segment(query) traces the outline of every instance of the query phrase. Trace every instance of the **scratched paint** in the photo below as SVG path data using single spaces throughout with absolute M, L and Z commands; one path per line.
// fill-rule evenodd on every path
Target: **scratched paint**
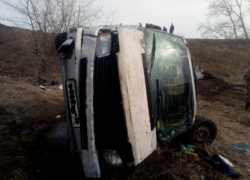
M 120 75 L 120 81 L 126 122 L 128 134 L 128 139 L 131 144 L 134 157 L 135 165 L 139 164 L 142 161 L 155 150 L 157 145 L 156 140 L 156 130 L 151 131 L 150 119 L 148 110 L 147 99 L 143 66 L 141 56 L 144 50 L 141 48 L 140 41 L 142 41 L 143 36 L 143 32 L 130 29 L 120 28 L 122 29 L 118 29 L 119 37 L 120 51 L 117 55 L 118 59 L 118 68 Z

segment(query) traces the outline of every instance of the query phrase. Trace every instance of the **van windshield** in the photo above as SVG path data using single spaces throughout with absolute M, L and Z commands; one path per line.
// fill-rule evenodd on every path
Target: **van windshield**
M 187 48 L 183 38 L 169 34 L 164 32 L 145 29 L 144 34 L 144 41 L 146 47 L 145 52 L 145 57 L 146 63 L 144 63 L 147 68 L 147 73 L 146 73 L 149 84 L 151 107 L 151 115 L 153 118 L 156 125 L 157 122 L 157 131 L 159 140 L 164 141 L 177 134 L 188 127 L 193 117 L 193 92 L 189 60 Z

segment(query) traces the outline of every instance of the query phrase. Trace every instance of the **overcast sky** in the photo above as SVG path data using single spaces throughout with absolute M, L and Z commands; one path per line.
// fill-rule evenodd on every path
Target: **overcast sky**
M 105 11 L 108 12 L 112 10 L 116 12 L 113 17 L 113 24 L 118 24 L 120 23 L 130 25 L 139 24 L 140 21 L 144 27 L 146 23 L 150 23 L 158 25 L 162 27 L 166 26 L 169 32 L 169 28 L 172 22 L 175 27 L 174 33 L 185 37 L 186 38 L 200 38 L 200 34 L 197 30 L 197 27 L 200 22 L 206 22 L 205 14 L 207 10 L 208 5 L 211 0 L 106 0 L 101 2 L 105 2 Z
M 122 23 L 124 25 L 137 25 L 141 22 L 144 27 L 146 23 L 150 23 L 161 26 L 161 27 L 166 26 L 169 33 L 169 28 L 172 22 L 175 27 L 174 34 L 182 36 L 186 38 L 200 38 L 200 32 L 196 32 L 200 22 L 206 23 L 206 16 L 205 16 L 208 11 L 208 4 L 213 0 L 96 0 L 99 5 L 103 6 L 105 14 L 110 14 L 110 12 L 114 12 L 112 20 L 112 24 L 118 24 Z M 7 8 L 0 4 L 0 23 L 11 26 L 13 24 L 1 20 L 1 16 L 2 17 L 9 14 L 13 15 L 12 11 L 7 10 Z M 249 26 L 250 18 L 250 10 L 246 16 L 245 14 L 245 23 Z M 95 24 L 96 25 L 104 25 L 103 21 Z M 18 0 L 8 0 L 12 3 Z
M 197 25 L 201 22 L 206 22 L 205 13 L 207 12 L 207 8 L 208 4 L 211 0 L 99 0 L 100 3 L 103 4 L 105 13 L 108 14 L 112 11 L 114 11 L 113 20 L 113 24 L 134 25 L 138 25 L 140 21 L 144 27 L 146 23 L 150 23 L 158 25 L 162 27 L 165 26 L 168 30 L 172 22 L 175 27 L 174 33 L 185 37 L 186 38 L 200 38 L 200 34 L 197 30 Z M 0 15 L 12 12 L 6 11 L 6 9 L 2 6 L 0 9 Z M 11 24 L 4 21 L 0 21 L 0 23 L 11 26 Z M 16 0 L 9 0 L 14 1 Z

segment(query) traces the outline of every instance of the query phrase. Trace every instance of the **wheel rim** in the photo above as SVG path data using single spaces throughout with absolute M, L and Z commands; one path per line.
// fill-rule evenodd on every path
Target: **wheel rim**
M 193 139 L 197 142 L 204 142 L 209 139 L 210 133 L 209 128 L 205 126 L 202 126 L 200 127 L 194 131 Z

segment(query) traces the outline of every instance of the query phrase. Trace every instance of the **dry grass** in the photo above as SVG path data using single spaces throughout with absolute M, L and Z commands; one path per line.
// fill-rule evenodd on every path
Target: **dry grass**
M 187 40 L 188 44 L 194 64 L 194 65 L 198 65 L 204 69 L 209 73 L 216 77 L 224 80 L 230 84 L 244 84 L 243 76 L 244 70 L 250 66 L 250 40 L 195 40 L 189 39 L 191 40 Z
M 238 101 L 232 100 L 229 97 L 226 102 L 232 104 L 232 106 L 225 106 L 225 104 L 220 101 L 218 102 L 210 102 L 204 101 L 201 97 L 198 105 L 199 109 L 198 113 L 205 115 L 211 119 L 217 124 L 218 130 L 218 134 L 216 139 L 210 148 L 209 147 L 210 151 L 216 154 L 219 154 L 229 159 L 234 164 L 235 168 L 234 168 L 237 173 L 241 175 L 241 179 L 247 179 L 250 175 L 250 157 L 243 153 L 230 147 L 229 144 L 234 143 L 245 142 L 250 143 L 249 137 L 250 133 L 250 126 L 245 124 L 249 122 L 249 112 L 244 110 L 244 106 L 242 105 L 242 101 Z M 226 100 L 224 97 L 224 101 Z
M 33 169 L 34 164 L 30 152 L 35 148 L 37 143 L 36 140 L 41 130 L 45 127 L 51 126 L 53 124 L 64 119 L 64 107 L 62 90 L 59 90 L 58 87 L 50 87 L 50 91 L 41 90 L 38 86 L 31 85 L 29 79 L 25 78 L 14 79 L 8 76 L 0 76 L 0 92 L 1 96 L 0 101 L 0 170 L 0 179 L 5 180 L 18 180 L 35 179 L 33 175 L 34 174 Z M 61 114 L 62 119 L 56 119 L 57 114 Z
M 50 82 L 53 80 L 61 81 L 60 60 L 55 50 L 53 42 L 53 38 L 50 38 L 51 43 L 45 43 L 42 47 L 43 41 L 42 43 L 43 38 L 37 31 L 37 37 L 39 48 L 37 55 L 35 52 L 35 43 L 32 32 L 30 30 L 18 28 L 14 28 L 6 26 L 0 24 L 0 55 L 1 53 L 0 62 L 0 75 L 7 75 L 16 78 L 28 78 L 33 81 L 36 81 L 38 76 Z M 48 34 L 48 38 L 53 35 Z
M 230 147 L 229 144 L 232 143 L 245 142 L 250 143 L 249 134 L 250 136 L 250 110 L 246 111 L 244 102 L 246 89 L 245 88 L 245 83 L 243 76 L 245 69 L 250 66 L 250 51 L 248 50 L 250 47 L 250 41 L 243 40 L 239 41 L 194 40 L 190 40 L 190 50 L 195 64 L 201 67 L 213 76 L 219 81 L 205 80 L 201 80 L 198 84 L 198 92 L 200 92 L 198 104 L 198 113 L 206 116 L 215 121 L 218 128 L 218 134 L 216 139 L 212 146 L 209 148 L 211 152 L 224 156 L 234 163 L 236 172 L 240 174 L 240 179 L 249 179 L 250 173 L 250 157 Z M 211 82 L 213 82 L 207 86 L 206 85 Z M 211 93 L 210 96 L 205 96 Z
M 50 111 L 55 112 L 64 110 L 63 100 L 63 96 L 62 91 L 58 89 L 59 88 L 55 86 L 49 87 L 51 91 L 47 91 L 43 90 L 38 87 L 39 84 L 35 86 L 31 84 L 29 78 L 14 79 L 8 76 L 0 76 L 0 84 L 1 82 L 0 91 L 1 92 L 0 105 L 8 112 L 8 116 L 3 117 L 5 121 L 20 121 L 32 119 L 41 117 L 41 113 L 45 119 L 47 115 L 52 115 L 47 112 Z M 58 108 L 58 102 L 62 103 Z M 60 92 L 58 95 L 58 91 Z

